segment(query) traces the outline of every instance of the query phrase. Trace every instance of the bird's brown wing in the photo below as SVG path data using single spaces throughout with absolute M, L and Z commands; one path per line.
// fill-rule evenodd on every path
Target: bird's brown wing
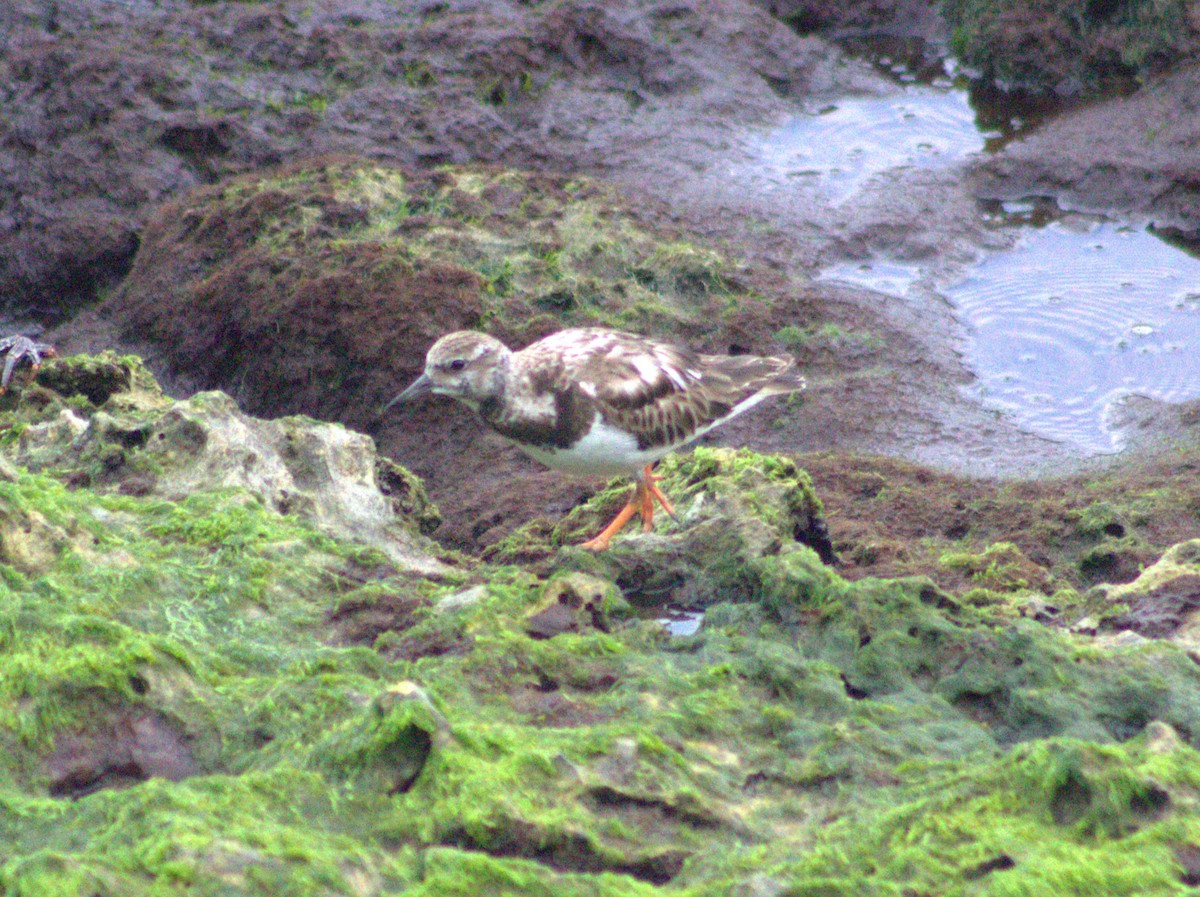
M 798 388 L 793 381 L 777 381 L 792 367 L 792 359 L 749 356 L 701 356 L 674 345 L 619 333 L 600 331 L 564 374 L 591 400 L 606 422 L 635 434 L 641 449 L 683 444 L 700 431 L 732 414 L 739 405 L 766 387 L 780 393 Z

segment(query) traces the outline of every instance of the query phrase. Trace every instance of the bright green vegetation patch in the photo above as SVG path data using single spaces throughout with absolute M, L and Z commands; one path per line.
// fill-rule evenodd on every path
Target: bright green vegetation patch
M 970 894 L 1188 894 L 1177 851 L 1200 838 L 1200 822 L 1195 813 L 1200 784 L 1195 751 L 1145 737 L 1116 748 L 1058 739 L 1021 746 L 995 762 L 974 767 L 969 773 L 944 767 L 892 806 L 875 806 L 870 813 L 851 811 L 818 832 L 811 850 L 801 858 L 767 866 L 778 881 L 802 881 L 785 892 L 798 895 L 921 893 Z
M 776 339 L 790 351 L 811 355 L 815 352 L 837 353 L 842 356 L 875 351 L 884 347 L 884 340 L 876 334 L 867 331 L 849 330 L 830 321 L 822 324 L 810 326 L 786 325 L 775 334 Z
M 337 595 L 338 568 L 354 554 L 298 522 L 269 511 L 243 491 L 197 495 L 181 503 L 70 491 L 45 476 L 24 475 L 15 483 L 0 483 L 0 498 L 10 523 L 4 543 L 12 545 L 13 531 L 28 526 L 47 544 L 35 564 L 23 555 L 28 573 L 9 567 L 5 575 L 0 686 L 7 732 L 27 748 L 49 747 L 56 732 L 84 728 L 99 714 L 117 714 L 145 705 L 173 720 L 189 738 L 201 741 L 200 768 L 220 769 L 238 765 L 237 730 L 220 731 L 220 716 L 266 693 L 253 685 L 256 676 L 278 677 L 284 670 L 316 666 L 327 649 L 318 640 L 331 595 Z M 15 750 L 4 753 L 9 775 L 35 786 L 42 775 L 29 752 Z
M 1004 608 L 960 602 L 923 578 L 847 582 L 803 543 L 821 506 L 807 474 L 786 458 L 703 448 L 662 465 L 680 516 L 652 534 L 623 536 L 601 557 L 570 549 L 543 555 L 535 569 L 484 562 L 430 576 L 394 569 L 381 554 L 321 533 L 239 489 L 198 490 L 183 498 L 101 493 L 0 464 L 0 887 L 13 894 L 464 894 L 571 895 L 1186 893 L 1200 839 L 1195 733 L 1200 731 L 1200 667 L 1172 643 L 1147 639 L 1110 647 L 1012 615 Z M 674 639 L 653 616 L 671 596 L 706 607 L 704 627 Z M 990 555 L 946 559 L 1008 583 L 1010 558 L 1000 546 Z

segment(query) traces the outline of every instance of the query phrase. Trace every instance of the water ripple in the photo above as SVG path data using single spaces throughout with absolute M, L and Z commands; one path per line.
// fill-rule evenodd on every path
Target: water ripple
M 1083 232 L 1056 224 L 1034 233 L 1017 249 L 990 257 L 966 278 L 944 291 L 958 309 L 970 334 L 965 358 L 979 378 L 970 390 L 988 404 L 1008 411 L 1028 429 L 1091 451 L 1110 452 L 1122 447 L 1121 435 L 1107 423 L 1113 403 L 1133 393 L 1172 403 L 1200 397 L 1200 261 L 1160 241 L 1144 229 L 1101 224 Z
M 797 115 L 747 148 L 754 161 L 749 167 L 771 182 L 781 184 L 803 180 L 815 182 L 835 205 L 858 192 L 875 174 L 896 168 L 948 166 L 984 149 L 984 136 L 976 127 L 975 116 L 964 91 L 921 86 L 914 86 L 889 97 L 843 98 L 814 114 Z

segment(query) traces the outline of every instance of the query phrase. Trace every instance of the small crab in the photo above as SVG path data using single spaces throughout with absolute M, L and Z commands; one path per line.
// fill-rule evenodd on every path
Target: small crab
M 0 377 L 0 395 L 7 390 L 16 367 L 24 359 L 29 358 L 32 373 L 35 377 L 40 367 L 43 356 L 54 357 L 58 354 L 54 346 L 36 341 L 23 335 L 14 335 L 0 339 L 0 355 L 6 355 L 3 371 Z

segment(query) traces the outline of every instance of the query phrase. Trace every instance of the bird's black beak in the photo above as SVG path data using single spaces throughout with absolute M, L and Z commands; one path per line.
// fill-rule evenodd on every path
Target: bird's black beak
M 407 402 L 417 398 L 432 394 L 432 382 L 427 375 L 423 374 L 407 388 L 396 396 L 381 409 L 381 414 L 386 412 L 399 403 Z

